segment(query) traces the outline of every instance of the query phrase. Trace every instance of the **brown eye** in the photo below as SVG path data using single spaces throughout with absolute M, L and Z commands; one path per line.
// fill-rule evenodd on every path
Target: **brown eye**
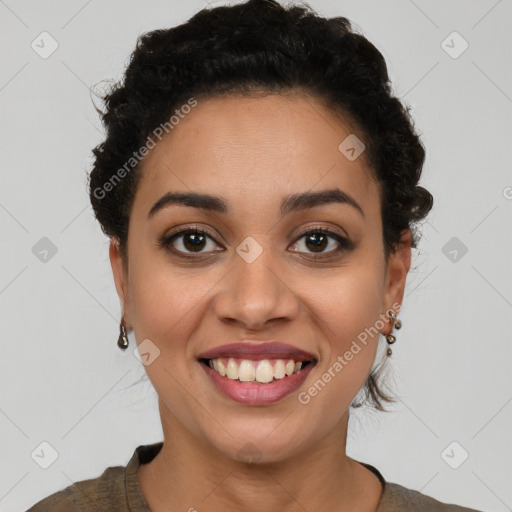
M 303 251 L 298 249 L 294 249 L 294 252 L 305 252 L 312 251 L 308 254 L 334 254 L 342 251 L 351 249 L 353 246 L 347 239 L 338 234 L 326 229 L 318 228 L 306 232 L 299 236 L 294 245 L 295 246 L 299 245 L 300 240 L 304 239 L 303 245 L 305 246 L 308 251 Z M 324 250 L 330 247 L 330 250 Z
M 328 245 L 329 241 L 329 237 L 322 233 L 313 233 L 305 236 L 305 243 L 306 247 L 314 252 L 322 252 Z
M 324 228 L 317 228 L 305 232 L 299 236 L 293 246 L 292 251 L 302 253 L 323 256 L 335 255 L 341 252 L 353 249 L 353 244 L 346 238 L 336 233 Z M 219 250 L 223 250 L 209 233 L 199 228 L 190 228 L 164 237 L 159 243 L 165 248 L 179 255 L 186 257 L 193 254 L 204 255 L 215 252 Z M 305 250 L 296 248 L 302 244 L 305 246 Z
M 162 244 L 166 247 L 171 245 L 174 251 L 186 254 L 194 253 L 201 254 L 215 250 L 217 246 L 215 243 L 211 243 L 211 249 L 204 251 L 204 249 L 208 247 L 208 240 L 214 241 L 212 237 L 207 232 L 200 229 L 187 229 L 166 237 L 162 240 Z
M 202 250 L 206 244 L 205 245 L 206 238 L 204 235 L 197 233 L 189 233 L 183 236 L 183 246 L 188 250 L 193 252 Z

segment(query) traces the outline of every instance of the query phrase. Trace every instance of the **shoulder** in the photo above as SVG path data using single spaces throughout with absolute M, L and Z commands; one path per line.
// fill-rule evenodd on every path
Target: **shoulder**
M 73 510 L 108 510 L 114 512 L 127 511 L 124 477 L 124 466 L 108 467 L 99 477 L 76 482 L 62 490 L 48 496 L 28 509 L 27 512 L 69 512 Z
M 409 489 L 398 484 L 386 481 L 378 469 L 368 463 L 360 462 L 360 463 L 375 474 L 378 478 L 383 486 L 383 492 L 376 512 L 395 512 L 399 511 L 430 512 L 482 512 L 475 509 L 463 507 L 458 505 L 441 502 L 416 490 Z
M 131 511 L 151 512 L 138 483 L 137 472 L 140 464 L 147 463 L 155 457 L 163 446 L 163 441 L 147 445 L 139 445 L 135 450 L 126 466 L 110 466 L 98 477 L 76 482 L 62 490 L 48 496 L 31 507 L 25 512 L 71 512 L 89 510 L 115 512 L 126 512 Z
M 377 512 L 388 512 L 400 510 L 413 510 L 416 512 L 482 512 L 473 509 L 453 504 L 443 503 L 431 497 L 414 490 L 406 488 L 398 484 L 386 482 L 385 489 Z

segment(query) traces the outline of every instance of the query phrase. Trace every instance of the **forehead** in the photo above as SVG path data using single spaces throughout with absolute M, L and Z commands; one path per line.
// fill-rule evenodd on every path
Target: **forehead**
M 340 149 L 340 144 L 355 137 L 364 141 L 363 134 L 347 119 L 340 119 L 313 97 L 301 94 L 287 95 L 270 94 L 265 96 L 225 96 L 210 98 L 197 98 L 197 105 L 187 114 L 181 116 L 178 123 L 151 150 L 141 164 L 141 177 L 136 196 L 136 203 L 154 201 L 169 190 L 194 191 L 212 193 L 227 197 L 259 200 L 260 204 L 270 201 L 275 196 L 302 191 L 338 187 L 357 197 L 360 204 L 375 200 L 378 194 L 371 170 L 367 166 L 364 152 L 357 159 L 349 159 Z

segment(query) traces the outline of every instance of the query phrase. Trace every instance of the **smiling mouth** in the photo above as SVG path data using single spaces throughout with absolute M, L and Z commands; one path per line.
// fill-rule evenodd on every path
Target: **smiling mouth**
M 220 358 L 210 359 L 202 358 L 198 360 L 226 379 L 235 380 L 242 382 L 266 384 L 280 380 L 302 371 L 310 365 L 316 365 L 316 359 L 304 360 L 295 360 L 290 358 L 284 359 L 263 359 L 259 360 L 247 359 L 231 358 Z

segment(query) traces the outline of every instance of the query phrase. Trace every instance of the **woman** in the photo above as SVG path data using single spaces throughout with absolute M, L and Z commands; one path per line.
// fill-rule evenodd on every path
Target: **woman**
M 183 25 L 141 36 L 122 81 L 105 98 L 107 139 L 94 150 L 95 162 L 90 178 L 90 198 L 100 226 L 110 238 L 110 261 L 123 312 L 118 343 L 123 350 L 129 346 L 127 331 L 133 329 L 141 360 L 158 395 L 164 442 L 138 447 L 126 467 L 109 467 L 100 477 L 79 482 L 33 505 L 31 512 L 75 510 L 188 511 L 264 510 L 409 511 L 467 511 L 472 509 L 447 504 L 385 480 L 376 468 L 345 455 L 349 410 L 366 402 L 380 409 L 393 399 L 383 391 L 379 378 L 379 333 L 394 344 L 411 254 L 419 239 L 415 226 L 432 208 L 432 195 L 418 184 L 426 154 L 405 108 L 391 93 L 385 61 L 376 48 L 361 35 L 354 33 L 347 18 L 324 19 L 303 7 L 283 8 L 273 0 L 251 0 L 234 6 L 201 11 Z

